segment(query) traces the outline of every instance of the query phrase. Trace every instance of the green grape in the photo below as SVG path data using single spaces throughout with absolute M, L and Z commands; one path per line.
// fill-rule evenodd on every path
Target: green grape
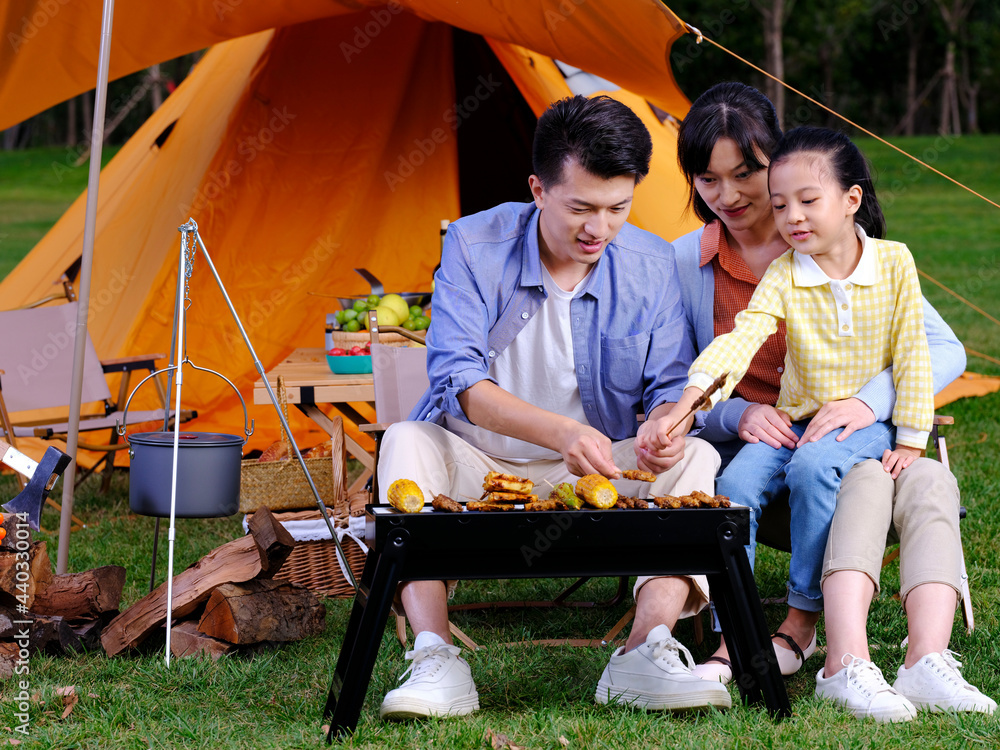
M 361 327 L 359 321 L 355 319 L 351 320 L 344 324 L 344 330 L 348 332 L 358 332 Z
M 430 319 L 425 316 L 420 316 L 414 320 L 415 330 L 424 330 L 428 328 L 430 324 Z
M 354 320 L 359 316 L 359 312 L 353 308 L 348 310 L 344 311 L 344 323 Z
M 410 318 L 402 322 L 401 327 L 407 330 L 411 331 L 416 330 L 416 324 L 414 318 Z
M 409 308 L 409 318 L 415 318 L 419 317 L 423 315 L 423 310 L 419 305 L 414 305 Z
M 367 301 L 362 299 L 354 300 L 353 306 L 353 310 L 359 313 L 364 312 L 367 308 Z
M 368 296 L 366 301 L 369 307 L 369 309 L 373 309 L 378 306 L 381 300 L 380 295 L 372 294 Z
M 337 323 L 341 325 L 347 321 L 344 310 L 342 310 L 337 312 L 335 316 Z

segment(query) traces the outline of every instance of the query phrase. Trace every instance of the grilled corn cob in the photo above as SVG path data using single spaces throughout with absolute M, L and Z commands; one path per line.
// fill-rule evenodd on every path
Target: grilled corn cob
M 419 512 L 424 505 L 424 497 L 422 492 L 414 481 L 407 479 L 398 479 L 390 485 L 387 495 L 389 504 L 401 512 L 410 513 Z
M 580 509 L 583 503 L 581 499 L 576 495 L 573 486 L 566 481 L 555 486 L 549 494 L 549 500 L 559 500 L 571 509 Z
M 618 496 L 617 491 L 606 477 L 596 474 L 591 474 L 581 477 L 576 483 L 576 494 L 586 503 L 600 509 L 612 508 L 616 503 Z

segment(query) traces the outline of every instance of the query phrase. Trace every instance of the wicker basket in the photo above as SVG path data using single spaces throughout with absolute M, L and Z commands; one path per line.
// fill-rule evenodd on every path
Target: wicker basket
M 371 341 L 371 337 L 369 332 L 349 332 L 341 330 L 331 330 L 330 337 L 334 347 L 338 347 L 347 350 L 354 346 L 363 346 Z M 388 332 L 379 334 L 378 343 L 390 346 L 400 347 L 405 346 L 410 342 L 400 334 Z
M 250 513 L 265 506 L 274 511 L 316 508 L 316 501 L 302 468 L 289 446 L 290 458 L 274 461 L 245 460 L 241 462 L 240 502 L 239 512 Z M 324 503 L 332 507 L 344 492 L 346 458 L 341 417 L 332 418 L 340 427 L 332 438 L 333 457 L 305 459 L 306 466 Z M 287 400 L 283 378 L 279 375 L 277 391 L 278 400 L 287 421 Z M 290 439 L 282 427 L 282 439 L 287 445 Z
M 355 596 L 355 589 L 345 577 L 338 562 L 335 542 L 329 539 L 298 542 L 291 553 L 273 577 L 304 586 L 318 595 L 335 598 L 347 598 Z M 356 493 L 349 499 L 341 497 L 328 511 L 332 515 L 335 528 L 346 528 L 348 524 L 347 514 L 353 508 L 362 508 L 368 493 Z M 359 581 L 366 559 L 366 554 L 353 538 L 344 536 L 341 542 L 346 558 L 346 562 L 355 578 Z M 282 523 L 290 521 L 315 521 L 321 518 L 318 510 L 293 513 L 275 513 L 275 519 Z
M 299 542 L 274 577 L 304 586 L 318 595 L 334 598 L 349 598 L 355 596 L 355 591 L 350 582 L 345 579 L 336 558 L 336 546 L 332 540 Z M 341 542 L 351 571 L 357 580 L 360 580 L 366 557 L 364 553 L 354 540 L 345 536 Z

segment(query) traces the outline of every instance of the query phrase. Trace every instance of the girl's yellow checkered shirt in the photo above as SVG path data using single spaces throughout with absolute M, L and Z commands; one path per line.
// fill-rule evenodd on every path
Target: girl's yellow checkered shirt
M 933 419 L 933 390 L 929 353 L 923 323 L 921 291 L 913 259 L 905 244 L 869 238 L 857 227 L 864 248 L 857 269 L 845 280 L 830 280 L 811 257 L 788 251 L 770 264 L 747 308 L 737 316 L 733 332 L 716 338 L 691 365 L 688 385 L 705 390 L 721 373 L 730 372 L 725 388 L 712 397 L 712 404 L 728 397 L 746 371 L 753 356 L 782 319 L 786 321 L 787 351 L 777 407 L 795 420 L 811 417 L 826 403 L 853 397 L 871 378 L 891 365 L 897 395 L 892 420 L 897 429 L 897 444 L 924 450 Z

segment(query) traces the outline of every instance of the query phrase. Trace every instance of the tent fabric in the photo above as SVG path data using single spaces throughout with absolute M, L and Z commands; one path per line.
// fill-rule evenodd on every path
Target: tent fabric
M 180 242 L 179 225 L 193 217 L 259 358 L 268 369 L 297 347 L 323 345 L 325 316 L 338 306 L 328 295 L 367 294 L 367 285 L 352 269 L 365 266 L 383 281 L 387 291 L 428 291 L 440 250 L 439 224 L 460 217 L 456 108 L 451 25 L 435 20 L 448 14 L 470 27 L 495 31 L 488 44 L 535 114 L 571 91 L 550 56 L 496 37 L 520 35 L 559 52 L 561 58 L 579 66 L 595 46 L 621 60 L 628 30 L 641 37 L 655 27 L 662 33 L 654 56 L 652 35 L 637 54 L 660 92 L 658 107 L 672 100 L 680 112 L 685 99 L 663 72 L 674 28 L 659 4 L 642 2 L 619 4 L 590 2 L 571 12 L 540 39 L 525 6 L 543 15 L 559 3 L 510 3 L 512 16 L 476 3 L 411 3 L 420 13 L 398 12 L 360 47 L 357 29 L 373 31 L 375 8 L 288 25 L 218 44 L 103 170 L 100 187 L 90 310 L 90 333 L 99 354 L 105 357 L 169 351 Z M 199 255 L 190 284 L 186 350 L 193 363 L 223 373 L 247 399 L 259 376 L 210 272 Z M 696 226 L 676 164 L 676 128 L 657 119 L 644 93 L 621 89 L 608 92 L 634 109 L 653 133 L 654 161 L 650 176 L 638 187 L 630 221 L 670 239 Z M 80 258 L 85 202 L 83 195 L 0 286 L 7 307 L 39 299 Z M 185 428 L 240 434 L 244 420 L 240 400 L 223 380 L 197 373 L 184 379 L 183 407 L 196 409 L 200 417 Z M 277 419 L 270 406 L 249 406 L 258 429 L 247 448 L 263 447 L 278 438 Z M 309 446 L 326 437 L 293 409 L 292 428 L 300 445 Z M 615 71 L 608 63 L 591 71 L 619 85 L 638 76 L 632 59 Z M 135 408 L 155 407 L 153 391 L 137 394 Z M 128 37 L 128 15 L 115 23 L 116 38 Z M 498 84 L 487 79 L 482 96 Z
M 501 42 L 517 44 L 593 73 L 641 95 L 676 117 L 682 117 L 689 104 L 676 85 L 669 63 L 669 47 L 684 31 L 683 23 L 659 0 L 494 0 L 488 3 L 464 0 L 284 0 L 280 3 L 261 3 L 236 0 L 177 0 L 158 3 L 119 3 L 115 9 L 110 65 L 111 80 L 147 67 L 228 40 L 263 31 L 346 14 L 354 15 L 345 35 L 330 43 L 349 56 L 353 48 L 362 54 L 399 19 L 414 15 L 424 20 L 446 23 Z M 4 45 L 0 45 L 0 131 L 66 99 L 93 88 L 96 75 L 101 27 L 102 0 L 7 0 L 2 20 Z
M 963 398 L 983 396 L 1000 391 L 1000 378 L 987 376 L 967 371 L 935 396 L 935 410 L 939 409 L 946 405 Z

